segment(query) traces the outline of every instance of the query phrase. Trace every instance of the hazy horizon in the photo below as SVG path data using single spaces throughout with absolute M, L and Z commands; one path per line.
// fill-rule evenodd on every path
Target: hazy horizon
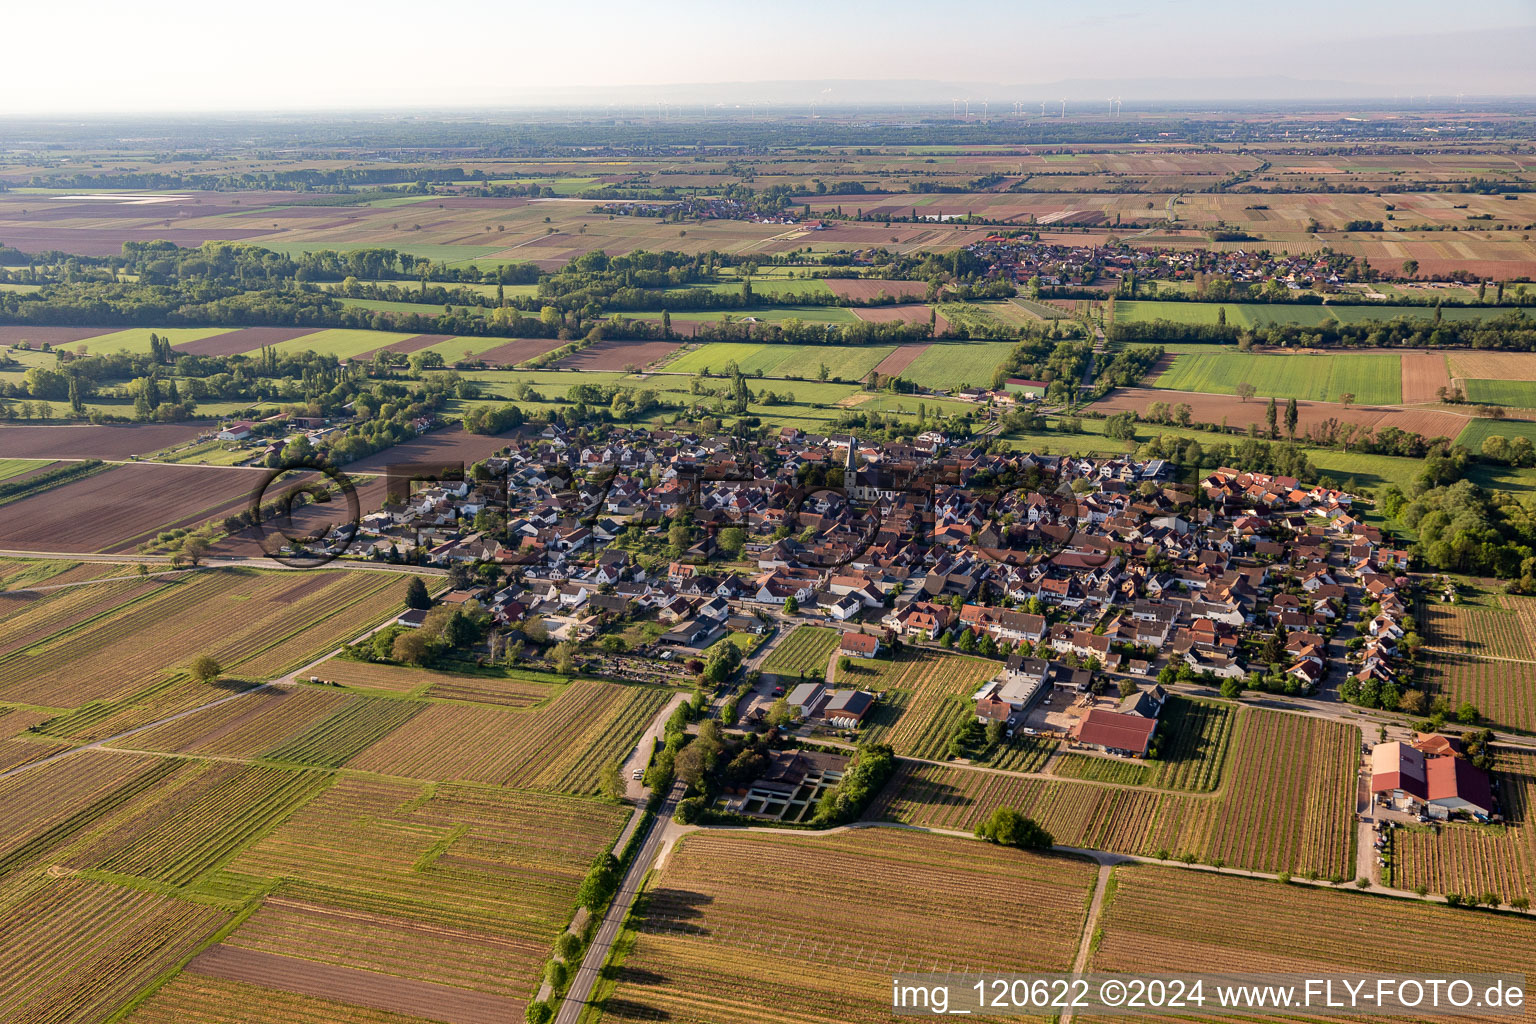
M 6 15 L 12 38 L 38 40 L 9 54 L 17 80 L 47 83 L 9 93 L 2 112 L 9 115 L 233 112 L 679 103 L 831 105 L 881 101 L 840 94 L 836 83 L 895 86 L 887 102 L 948 102 L 947 90 L 991 90 L 993 104 L 1058 102 L 1061 88 L 1078 83 L 1086 91 L 1068 102 L 1099 104 L 1117 86 L 1127 105 L 1154 100 L 1205 102 L 1333 98 L 1518 97 L 1536 95 L 1528 54 L 1536 49 L 1536 2 L 1495 0 L 1478 8 L 1477 28 L 1448 25 L 1443 5 L 1414 0 L 1343 5 L 1297 0 L 1280 15 L 1184 0 L 1148 5 L 1115 1 L 1071 8 L 982 0 L 956 19 L 909 0 L 894 0 L 875 11 L 792 0 L 776 5 L 771 16 L 687 0 L 642 9 L 613 0 L 592 0 L 577 19 L 549 7 L 470 0 L 438 18 L 395 0 L 380 0 L 361 19 L 355 12 L 279 0 L 261 12 L 224 12 L 184 0 L 169 0 L 150 15 L 99 0 L 70 8 L 68 33 L 61 33 L 57 13 L 29 7 Z M 1273 95 L 1242 94 L 1243 83 L 1279 82 Z M 1155 95 L 1158 82 L 1179 83 L 1166 94 Z

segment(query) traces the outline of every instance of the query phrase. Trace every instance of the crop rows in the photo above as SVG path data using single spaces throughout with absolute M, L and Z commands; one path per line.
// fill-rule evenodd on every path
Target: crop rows
M 404 1024 L 408 1019 L 396 1014 L 243 983 L 184 972 L 159 990 L 126 1019 L 127 1024 Z
M 174 772 L 179 765 L 154 758 L 87 751 L 31 770 L 0 782 L 0 876 L 34 860 Z
M 1039 772 L 1059 745 L 1058 741 L 1044 737 L 1019 734 L 1002 745 L 986 763 L 991 767 L 1022 772 Z
M 261 758 L 319 767 L 340 767 L 361 751 L 388 735 L 422 710 L 423 705 L 401 700 L 355 696 L 335 712 L 262 753 Z
M 173 753 L 187 753 L 213 756 L 254 758 L 261 753 L 306 730 L 347 702 L 347 695 L 333 690 L 304 687 L 263 689 L 242 695 L 237 699 L 158 726 L 112 745 Z
M 1434 648 L 1454 654 L 1536 661 L 1531 629 L 1536 623 L 1536 601 L 1497 595 L 1497 604 L 1491 603 L 1495 595 L 1476 595 L 1471 599 L 1453 604 L 1427 599 L 1418 604 L 1419 625 L 1427 630 L 1427 643 Z
M 218 909 L 162 895 L 74 878 L 54 878 L 40 874 L 29 881 L 21 898 L 11 899 L 0 911 L 0 933 L 8 937 L 0 946 L 0 1018 L 11 1024 L 40 1024 L 44 1022 L 103 1020 L 150 980 L 191 953 L 225 922 L 227 915 Z
M 1159 758 L 1148 763 L 1149 773 L 1148 784 L 1164 788 L 1199 792 L 1215 790 L 1219 787 L 1227 758 L 1235 712 L 1230 706 L 1173 696 L 1163 709 L 1159 726 Z
M 745 1021 L 877 1021 L 890 1019 L 884 978 L 897 971 L 964 969 L 1061 970 L 1071 964 L 1093 879 L 1093 867 L 1080 861 L 1020 854 L 961 840 L 872 830 L 818 838 L 710 833 L 688 836 L 675 850 L 634 917 L 634 949 L 605 1008 L 604 1020 Z M 796 870 L 760 871 L 762 864 L 793 864 Z M 753 885 L 739 884 L 743 874 L 752 874 Z
M 328 782 L 324 773 L 222 763 L 192 763 L 74 837 L 55 857 L 57 862 L 73 868 L 94 868 L 125 875 L 134 875 L 179 886 L 188 884 L 284 818 Z
M 290 880 L 227 944 L 489 991 L 530 993 L 549 944 L 568 919 L 580 883 L 593 856 L 612 845 L 628 809 L 592 801 L 446 785 L 432 789 L 396 780 L 343 778 L 228 865 L 235 875 Z
M 1436 832 L 1426 828 L 1395 830 L 1392 836 L 1393 884 L 1410 890 L 1422 885 L 1437 893 L 1453 892 L 1468 895 L 1498 894 L 1506 901 L 1518 896 L 1531 897 L 1536 867 L 1529 858 L 1530 852 L 1521 831 L 1477 825 L 1449 824 Z
M 829 658 L 840 642 L 840 631 L 831 628 L 810 626 L 799 626 L 780 642 L 761 665 L 764 673 L 788 677 L 807 677 L 819 680 L 824 678 Z
M 1144 762 L 1127 760 L 1120 758 L 1070 752 L 1066 752 L 1059 757 L 1053 766 L 1052 773 L 1060 777 L 1130 785 L 1141 785 L 1146 783 L 1151 773 L 1150 766 Z
M 1442 974 L 1507 971 L 1510 965 L 1536 963 L 1536 933 L 1526 920 L 1485 914 L 1471 927 L 1463 913 L 1442 905 L 1367 898 L 1349 892 L 1150 866 L 1117 867 L 1117 888 L 1101 919 L 1102 937 L 1090 965 L 1096 971 L 1171 973 L 1356 971 L 1378 973 L 1422 971 L 1427 962 Z
M 159 681 L 199 654 L 210 654 L 234 674 L 263 676 L 302 663 L 398 603 L 404 583 L 375 573 L 333 572 L 315 578 L 325 583 L 294 600 L 284 598 L 294 587 L 292 575 L 221 569 L 197 574 L 164 584 L 142 599 L 129 601 L 0 658 L 0 693 L 13 700 L 56 707 L 75 707 L 90 701 L 114 701 Z
M 349 768 L 422 779 L 454 779 L 533 788 L 565 788 L 578 792 L 594 792 L 602 765 L 625 754 L 669 697 L 669 691 L 659 688 L 583 681 L 566 687 L 556 699 L 536 709 L 519 711 L 454 703 L 432 703 L 409 723 L 355 757 Z
M 910 694 L 901 717 L 890 730 L 889 742 L 901 753 L 919 757 L 942 758 L 949 739 L 955 728 L 974 709 L 969 699 L 983 682 L 997 673 L 999 664 L 983 659 L 919 651 L 903 654 L 891 665 L 883 686 Z
M 1347 725 L 1249 708 L 1238 721 L 1224 791 L 1209 796 L 1103 786 L 1091 782 L 1055 781 L 966 768 L 902 762 L 868 815 L 923 826 L 970 830 L 997 806 L 1010 806 L 1038 820 L 1062 844 L 1148 855 L 1164 852 L 1261 870 L 1314 871 L 1326 877 L 1349 875 L 1353 853 L 1354 740 Z
M 1536 730 L 1536 662 L 1504 661 L 1433 652 L 1426 655 L 1423 661 L 1426 683 L 1432 693 L 1444 694 L 1454 706 L 1469 700 L 1487 721 L 1495 726 L 1526 731 Z

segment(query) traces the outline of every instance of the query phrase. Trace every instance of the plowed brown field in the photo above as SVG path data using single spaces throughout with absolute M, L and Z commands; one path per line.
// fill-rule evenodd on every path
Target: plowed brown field
M 875 367 L 875 372 L 884 375 L 898 375 L 908 367 L 919 356 L 930 347 L 928 343 L 918 343 L 900 345 L 888 356 Z
M 85 459 L 124 460 L 130 456 L 151 453 L 168 447 L 187 443 L 209 428 L 208 424 L 183 423 L 179 424 L 111 425 L 22 425 L 0 426 L 0 458 L 49 459 Z
M 562 368 L 595 371 L 621 371 L 630 366 L 645 367 L 666 359 L 681 347 L 681 342 L 665 341 L 616 341 L 599 342 L 583 350 L 559 360 L 556 365 Z M 544 350 L 558 346 L 560 342 L 550 342 Z
M 256 327 L 236 330 L 206 338 L 176 344 L 172 347 L 180 352 L 194 355 L 223 356 L 254 352 L 267 345 L 273 345 L 315 333 L 315 328 Z
M 1465 350 L 1452 353 L 1449 357 L 1452 376 L 1460 378 L 1495 380 L 1536 380 L 1536 352 L 1498 352 Z
M 1404 404 L 1434 403 L 1440 400 L 1438 390 L 1451 386 L 1445 353 L 1436 352 L 1404 352 L 1401 356 L 1401 389 Z
M 1093 405 L 1094 411 L 1108 414 L 1128 410 L 1143 414 L 1151 403 L 1161 402 L 1171 405 L 1186 403 L 1192 407 L 1194 421 L 1226 424 L 1233 430 L 1245 432 L 1250 424 L 1257 424 L 1261 431 L 1266 430 L 1266 402 L 1258 399 L 1245 402 L 1234 396 L 1157 389 L 1127 388 L 1117 389 Z M 1356 423 L 1379 430 L 1391 426 L 1432 437 L 1456 437 L 1469 421 L 1467 417 L 1453 413 L 1417 409 L 1405 410 L 1396 406 L 1354 406 L 1347 408 L 1337 403 L 1298 401 L 1299 433 L 1330 418 L 1347 423 Z

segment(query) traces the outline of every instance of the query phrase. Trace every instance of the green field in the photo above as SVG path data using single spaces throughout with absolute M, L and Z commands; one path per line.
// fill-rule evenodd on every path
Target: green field
M 1501 405 L 1530 409 L 1536 409 L 1536 381 L 1509 380 L 1465 379 L 1462 385 L 1468 402 Z
M 0 459 L 0 481 L 4 481 L 50 464 L 50 460 L 8 459 Z
M 1499 436 L 1509 439 L 1520 436 L 1536 438 L 1536 423 L 1516 420 L 1498 420 L 1482 418 L 1472 420 L 1456 439 L 1456 443 L 1474 452 L 1480 451 L 1483 441 L 1490 436 Z
M 411 333 L 374 331 L 361 329 L 328 329 L 280 343 L 275 347 L 282 352 L 297 352 L 312 351 L 344 358 L 349 358 L 416 335 Z
M 1401 361 L 1397 354 L 1356 354 L 1352 353 L 1293 355 L 1244 353 L 1233 350 L 1180 354 L 1171 367 L 1156 380 L 1154 387 L 1174 390 L 1235 395 L 1239 382 L 1253 383 L 1259 397 L 1292 398 L 1319 401 L 1338 401 L 1341 394 L 1354 393 L 1356 404 L 1397 404 L 1401 402 Z
M 990 388 L 995 372 L 1016 346 L 1010 342 L 986 341 L 938 341 L 929 346 L 900 375 L 922 386 L 938 390 L 947 390 L 964 386 Z
M 728 362 L 735 361 L 744 375 L 791 376 L 814 380 L 819 379 L 819 368 L 823 363 L 827 366 L 829 378 L 840 378 L 846 381 L 862 380 L 877 365 L 894 350 L 894 346 L 820 346 L 713 342 L 683 354 L 665 367 L 666 371 L 679 373 L 722 372 Z
M 366 309 L 372 311 L 408 314 L 412 313 L 428 316 L 442 315 L 445 306 L 413 302 L 344 298 L 340 300 L 344 308 Z M 449 307 L 454 312 L 482 316 L 489 311 L 486 307 L 456 305 Z
M 795 319 L 807 323 L 822 323 L 843 324 L 854 323 L 859 321 L 850 308 L 833 306 L 794 306 L 784 305 L 751 309 L 692 311 L 673 312 L 669 315 L 674 322 L 716 323 L 726 319 L 739 323 L 754 319 L 759 321 L 777 323 Z M 659 318 L 659 312 L 633 312 L 622 315 Z
M 1255 327 L 1266 324 L 1294 324 L 1302 326 L 1318 326 L 1330 320 L 1349 323 L 1371 320 L 1390 320 L 1400 317 L 1415 319 L 1434 319 L 1434 308 L 1430 306 L 1392 305 L 1385 304 L 1345 305 L 1275 303 L 1223 303 L 1144 300 L 1116 300 L 1115 305 L 1115 322 L 1128 322 L 1166 320 L 1174 323 L 1212 325 L 1218 323 L 1219 311 L 1225 308 L 1227 324 L 1234 327 Z M 1482 319 L 1510 312 L 1509 308 L 1477 307 L 1441 307 L 1442 319 Z
M 101 335 L 63 346 L 71 351 L 84 350 L 92 355 L 112 353 L 123 349 L 135 353 L 147 354 L 150 350 L 149 337 L 151 333 L 170 340 L 173 345 L 207 338 L 230 332 L 231 328 L 132 328 Z
M 422 351 L 440 354 L 448 364 L 452 364 L 508 343 L 512 339 L 501 337 L 454 337 L 430 346 Z
M 781 299 L 787 298 L 792 300 L 801 296 L 827 296 L 832 294 L 832 290 L 823 280 L 812 278 L 766 278 L 755 275 L 752 279 L 752 290 L 755 295 Z M 742 278 L 697 284 L 691 287 L 718 293 L 736 295 L 741 293 Z

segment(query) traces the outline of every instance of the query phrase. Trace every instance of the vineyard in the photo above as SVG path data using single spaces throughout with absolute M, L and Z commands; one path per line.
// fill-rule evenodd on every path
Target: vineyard
M 893 660 L 876 660 L 856 663 L 851 673 L 839 677 L 846 684 L 884 693 L 886 713 L 875 717 L 874 728 L 866 731 L 866 739 L 890 743 L 900 754 L 941 760 L 955 728 L 975 712 L 970 699 L 983 682 L 999 672 L 999 664 L 985 659 L 939 653 L 906 647 Z
M 1267 871 L 1315 872 L 1324 877 L 1349 877 L 1353 866 L 1354 752 L 1358 734 L 1340 724 L 1270 711 L 1246 709 L 1238 713 L 1222 791 L 1207 795 L 1101 786 L 1088 781 L 1060 781 L 903 761 L 868 815 L 923 826 L 970 830 L 997 806 L 1011 806 L 1038 820 L 1060 844 L 1146 855 L 1165 853 Z M 1054 767 L 1073 763 L 1064 755 Z
M 285 739 L 259 755 L 265 759 L 318 767 L 340 767 L 358 753 L 386 736 L 424 709 L 419 703 L 383 698 L 353 696 L 334 712 L 302 731 Z
M 1507 901 L 1516 897 L 1536 898 L 1536 781 L 1536 755 L 1508 751 L 1500 754 L 1495 768 L 1503 812 L 1510 825 L 1503 827 L 1452 823 L 1435 830 L 1424 828 L 1401 829 L 1392 831 L 1392 860 L 1393 884 L 1400 888 L 1414 889 L 1421 885 L 1437 893 L 1455 892 L 1465 895 L 1500 894 Z
M 1425 630 L 1427 644 L 1435 649 L 1455 654 L 1536 661 L 1536 632 L 1536 600 L 1468 590 L 1455 605 L 1426 598 L 1419 602 L 1416 611 L 1421 628 Z
M 894 972 L 956 969 L 1063 970 L 1071 966 L 1096 871 L 1087 861 L 1022 853 L 962 840 L 881 830 L 817 837 L 705 832 L 685 837 L 639 902 L 623 940 L 630 952 L 617 973 L 617 987 L 604 1002 L 604 1021 L 835 1021 L 853 1024 L 889 1020 L 888 977 Z
M 126 1024 L 411 1024 L 411 1020 L 394 1013 L 372 1010 L 325 999 L 267 988 L 241 982 L 184 973 L 162 988 L 126 1018 Z
M 1043 737 L 1019 734 L 996 750 L 986 763 L 991 767 L 1021 772 L 1039 772 L 1059 745 L 1056 740 Z
M 454 703 L 433 703 L 406 724 L 350 761 L 349 768 L 412 778 L 461 780 L 529 788 L 553 789 L 579 793 L 597 792 L 602 765 L 626 756 L 640 735 L 670 697 L 671 690 L 653 687 L 582 681 L 565 688 L 555 700 L 533 710 L 512 710 Z
M 393 575 L 342 571 L 299 574 L 242 570 L 207 570 L 159 583 L 145 593 L 135 585 L 110 584 L 124 598 L 111 607 L 97 608 L 89 619 L 64 623 L 57 631 L 0 657 L 0 699 L 52 707 L 76 707 L 93 702 L 103 707 L 131 697 L 181 671 L 195 655 L 209 654 L 232 676 L 265 679 L 307 662 L 326 648 L 350 638 L 402 602 L 405 580 Z
M 173 897 L 76 878 L 56 878 L 40 872 L 15 884 L 0 904 L 0 933 L 8 937 L 0 946 L 0 1018 L 10 1024 L 103 1020 L 157 975 L 177 965 L 228 920 L 223 911 Z
M 841 633 L 836 629 L 803 625 L 797 627 L 771 652 L 762 665 L 761 671 L 766 674 L 798 679 L 804 677 L 820 680 L 825 678 L 825 671 L 832 653 L 839 646 Z
M 225 945 L 524 999 L 532 992 L 551 941 L 569 919 L 579 885 L 593 857 L 613 844 L 629 809 L 592 801 L 471 787 L 345 777 L 228 865 L 234 875 L 288 881 L 252 918 L 225 940 Z
M 1061 755 L 1053 766 L 1052 774 L 1060 777 L 1124 785 L 1139 786 L 1146 784 L 1152 773 L 1149 765 L 1144 762 L 1116 757 L 1067 752 Z
M 114 874 L 137 876 L 177 886 L 187 885 L 284 819 L 329 782 L 324 773 L 222 763 L 187 762 L 159 784 L 78 833 L 52 855 L 54 862 L 71 868 L 104 870 Z
M 1442 905 L 1371 898 L 1344 891 L 1147 866 L 1123 866 L 1115 869 L 1116 889 L 1101 918 L 1102 936 L 1090 964 L 1095 971 L 1172 973 L 1356 971 L 1370 973 L 1412 972 L 1432 963 L 1437 973 L 1499 972 L 1536 961 L 1536 933 L 1525 920 L 1503 915 L 1480 915 L 1473 926 L 1462 912 Z
M 323 680 L 350 688 L 377 691 L 394 695 L 464 700 L 516 708 L 530 707 L 541 703 L 557 693 L 558 685 L 508 674 L 502 675 L 443 672 L 403 665 L 380 664 L 335 657 L 317 667 L 314 672 Z
M 1432 694 L 1447 696 L 1454 707 L 1469 700 L 1492 726 L 1531 732 L 1536 730 L 1536 662 L 1497 660 L 1434 651 L 1421 653 L 1422 676 L 1426 690 Z
M 306 687 L 264 689 L 241 695 L 238 699 L 166 723 L 112 744 L 116 747 L 184 754 L 253 758 L 295 736 L 305 732 L 349 701 L 348 695 L 335 690 Z

